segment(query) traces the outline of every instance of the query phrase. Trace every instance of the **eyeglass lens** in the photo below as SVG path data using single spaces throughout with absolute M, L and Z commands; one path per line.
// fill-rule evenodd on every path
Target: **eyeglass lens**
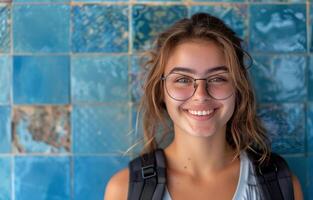
M 175 73 L 170 74 L 166 76 L 165 81 L 166 90 L 171 97 L 176 100 L 186 100 L 193 96 L 198 86 L 198 81 L 206 81 L 206 84 L 208 95 L 215 99 L 220 100 L 225 99 L 232 95 L 233 89 L 233 85 L 230 79 L 228 71 L 210 76 L 205 79 L 195 79 L 189 76 L 183 74 Z

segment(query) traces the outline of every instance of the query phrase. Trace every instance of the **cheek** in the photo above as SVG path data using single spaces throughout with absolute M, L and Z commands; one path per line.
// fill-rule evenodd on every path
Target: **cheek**
M 173 121 L 175 117 L 176 116 L 177 116 L 179 109 L 181 103 L 177 102 L 171 98 L 165 93 L 164 96 L 164 101 L 168 114 Z

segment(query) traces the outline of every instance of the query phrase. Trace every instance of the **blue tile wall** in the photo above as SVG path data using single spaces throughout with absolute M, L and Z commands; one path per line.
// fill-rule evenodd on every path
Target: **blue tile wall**
M 265 125 L 272 143 L 273 150 L 283 155 L 294 173 L 299 177 L 306 200 L 313 200 L 313 38 L 313 1 L 298 0 L 128 0 L 0 0 L 0 173 L 0 200 L 82 200 L 89 199 L 102 200 L 107 182 L 116 171 L 127 166 L 128 161 L 141 150 L 142 128 L 136 129 L 136 112 L 142 91 L 145 70 L 140 66 L 146 61 L 142 53 L 150 47 L 158 33 L 177 20 L 191 15 L 197 12 L 207 12 L 223 19 L 243 40 L 243 45 L 252 55 L 254 63 L 249 71 L 258 102 L 258 114 Z M 130 150 L 131 146 L 137 142 L 137 146 Z
M 254 56 L 254 65 L 250 68 L 250 72 L 256 92 L 256 96 L 259 102 L 303 102 L 306 98 L 307 93 L 306 80 L 306 56 L 288 55 L 283 56 Z
M 157 6 L 137 5 L 133 6 L 132 14 L 133 22 L 132 20 L 133 38 L 133 49 L 137 51 L 141 51 L 146 50 L 150 48 L 153 41 L 159 32 L 163 30 L 171 24 L 179 19 L 187 16 L 187 8 L 184 6 Z
M 129 133 L 130 122 L 129 121 L 129 110 L 128 106 L 120 106 L 104 105 L 102 106 L 74 106 L 73 110 L 72 119 L 73 131 L 72 129 L 73 139 L 73 151 L 76 153 L 119 153 L 124 152 L 131 146 L 132 138 L 127 136 Z
M 289 104 L 281 104 L 277 105 L 273 104 L 265 105 L 260 106 L 258 113 L 267 129 L 269 135 L 272 142 L 272 147 L 275 152 L 283 154 L 289 154 L 304 153 L 305 149 L 305 112 L 303 104 L 295 104 L 291 103 Z
M 307 135 L 308 151 L 309 153 L 313 153 L 313 103 L 309 103 L 307 106 Z
M 246 39 L 247 31 L 247 25 L 245 22 L 247 19 L 247 6 L 243 4 L 236 4 L 229 6 L 230 5 L 220 6 L 213 5 L 211 6 L 202 6 L 204 5 L 198 6 L 192 6 L 190 11 L 190 15 L 191 15 L 198 12 L 206 12 L 218 17 L 224 20 L 224 22 L 232 28 L 240 38 L 245 39 Z
M 7 156 L 0 156 L 0 164 L 1 168 L 0 173 L 1 180 L 0 185 L 0 199 L 2 200 L 11 199 L 12 195 L 10 194 L 12 194 L 11 190 L 12 190 L 11 186 L 12 178 L 11 180 L 12 169 L 11 171 L 12 165 L 11 166 L 12 160 L 11 162 L 12 158 Z
M 120 169 L 124 168 L 127 164 L 130 158 L 118 156 L 74 156 L 74 173 L 73 177 L 74 181 L 74 200 L 99 199 L 103 199 L 104 193 L 104 189 L 110 177 Z M 89 183 L 87 184 L 81 184 L 83 183 Z
M 10 20 L 11 16 L 11 7 L 5 4 L 1 5 L 0 6 L 0 45 L 0 53 L 8 53 L 10 50 L 10 44 L 11 38 L 10 40 L 11 26 Z
M 128 56 L 74 56 L 71 61 L 72 67 L 71 81 L 72 83 L 72 99 L 73 103 L 82 102 L 128 102 Z
M 14 91 L 13 96 L 15 104 L 46 104 L 50 103 L 59 104 L 65 104 L 69 103 L 69 99 L 70 93 L 69 89 L 70 75 L 70 61 L 68 56 L 14 56 L 13 65 L 13 89 Z
M 11 116 L 11 108 L 8 106 L 0 106 L 0 153 L 10 153 L 11 151 Z
M 10 103 L 10 99 L 11 83 L 10 85 L 11 79 L 12 61 L 11 57 L 7 56 L 0 56 L 0 92 L 1 90 L 0 97 L 0 105 L 9 105 Z
M 251 51 L 256 52 L 305 52 L 307 44 L 306 19 L 306 9 L 305 4 L 278 5 L 272 4 L 257 4 L 255 5 L 251 5 L 250 10 L 250 15 L 251 15 L 249 23 L 250 37 L 250 47 Z
M 69 52 L 69 45 L 70 25 L 70 7 L 67 5 L 53 5 L 55 4 L 47 5 L 39 5 L 23 4 L 19 5 L 17 4 L 13 6 L 13 23 L 14 51 L 15 53 L 38 52 Z
M 87 4 L 89 5 L 75 6 L 72 9 L 73 32 L 72 37 L 72 51 L 75 52 L 128 52 L 128 46 L 128 6 L 106 5 L 91 5 Z
M 311 55 L 310 58 L 308 68 L 308 89 L 307 87 L 308 91 L 308 99 L 311 101 L 313 101 L 313 58 Z
M 14 171 L 15 175 L 15 179 L 14 183 L 15 187 L 15 192 L 14 190 L 16 200 L 26 200 L 30 199 L 35 200 L 41 200 L 45 199 L 49 200 L 64 199 L 70 199 L 71 195 L 70 184 L 71 184 L 70 171 L 70 158 L 61 156 L 55 157 L 24 156 L 22 157 L 15 157 L 15 167 Z
M 22 153 L 67 153 L 70 151 L 71 147 L 70 120 L 69 107 L 67 106 L 15 106 L 13 113 L 13 129 L 12 133 L 13 137 L 13 147 L 15 152 Z

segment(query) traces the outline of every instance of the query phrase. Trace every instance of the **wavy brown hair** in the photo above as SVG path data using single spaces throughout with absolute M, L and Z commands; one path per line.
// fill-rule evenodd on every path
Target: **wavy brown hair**
M 251 61 L 251 56 L 242 48 L 241 44 L 242 40 L 236 36 L 235 32 L 230 28 L 220 19 L 205 13 L 198 13 L 189 18 L 185 18 L 177 22 L 159 35 L 152 49 L 148 52 L 148 60 L 145 66 L 148 70 L 144 87 L 144 92 L 140 103 L 139 110 L 142 116 L 142 121 L 145 143 L 142 153 L 149 152 L 154 150 L 159 147 L 161 140 L 157 140 L 157 135 L 161 132 L 162 138 L 171 131 L 171 126 L 168 122 L 169 117 L 163 100 L 164 96 L 163 82 L 161 80 L 167 60 L 175 47 L 183 42 L 193 40 L 212 41 L 220 47 L 223 53 L 236 90 L 235 105 L 235 109 L 231 119 L 227 122 L 226 137 L 227 143 L 233 148 L 238 156 L 242 150 L 248 150 L 260 153 L 262 162 L 267 158 L 270 153 L 269 141 L 266 135 L 266 131 L 256 113 L 256 105 L 255 96 L 249 78 L 244 59 L 245 54 Z

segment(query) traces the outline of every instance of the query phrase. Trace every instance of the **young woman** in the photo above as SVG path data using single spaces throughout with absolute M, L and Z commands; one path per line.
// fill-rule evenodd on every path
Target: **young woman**
M 257 183 L 251 159 L 247 156 L 247 152 L 257 152 L 260 156 L 260 163 L 265 162 L 270 155 L 270 151 L 265 131 L 256 115 L 256 105 L 253 91 L 248 76 L 247 68 L 244 63 L 244 54 L 249 55 L 241 48 L 241 41 L 230 28 L 225 25 L 220 19 L 204 13 L 194 14 L 190 19 L 182 19 L 164 32 L 159 36 L 148 63 L 149 70 L 144 89 L 141 105 L 141 110 L 143 114 L 143 127 L 146 140 L 145 153 L 152 152 L 159 148 L 156 136 L 158 131 L 163 130 L 165 134 L 174 134 L 172 142 L 164 149 L 167 177 L 166 188 L 163 196 L 163 200 L 199 200 L 210 199 L 214 200 L 249 199 L 262 199 L 262 193 Z M 128 196 L 129 180 L 130 173 L 128 167 L 114 175 L 109 182 L 106 189 L 105 200 L 126 200 Z M 301 187 L 297 178 L 292 175 L 292 181 L 295 200 L 302 199 Z

